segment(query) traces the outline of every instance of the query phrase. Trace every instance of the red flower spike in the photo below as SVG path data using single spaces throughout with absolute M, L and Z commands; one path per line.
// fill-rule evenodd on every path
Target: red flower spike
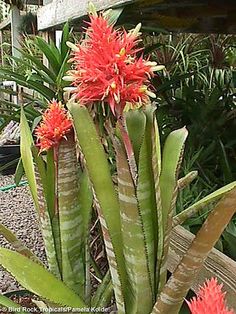
M 73 55 L 74 69 L 70 74 L 73 80 L 75 98 L 79 99 L 81 103 L 85 105 L 98 101 L 102 101 L 108 103 L 114 115 L 120 115 L 123 111 L 127 103 L 132 106 L 136 106 L 149 101 L 149 96 L 155 97 L 155 94 L 148 90 L 150 83 L 149 79 L 153 77 L 156 63 L 145 60 L 141 57 L 137 58 L 137 53 L 141 49 L 136 47 L 139 41 L 138 36 L 138 32 L 127 33 L 126 31 L 115 30 L 102 15 L 97 16 L 91 16 L 85 39 L 81 44 L 76 47 Z
M 232 310 L 228 310 L 228 309 L 225 303 L 225 294 L 222 290 L 222 284 L 218 284 L 217 279 L 215 278 L 210 279 L 212 280 L 207 280 L 204 284 L 200 289 L 197 295 L 197 297 L 193 297 L 190 301 L 191 302 L 187 301 L 187 303 L 192 314 L 234 314 L 236 313 Z
M 40 152 L 49 150 L 52 147 L 56 147 L 64 136 L 70 131 L 72 127 L 72 123 L 68 116 L 66 111 L 63 107 L 61 103 L 54 100 L 49 104 L 49 108 L 45 111 L 43 115 L 43 119 L 39 126 L 36 128 L 35 133 L 37 137 L 37 144 L 40 148 Z

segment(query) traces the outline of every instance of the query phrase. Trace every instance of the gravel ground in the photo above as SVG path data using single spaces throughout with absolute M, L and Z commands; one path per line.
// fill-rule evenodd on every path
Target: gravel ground
M 16 234 L 18 238 L 44 262 L 45 262 L 45 254 L 42 237 L 38 225 L 37 217 L 29 190 L 27 186 L 21 187 L 6 191 L 0 191 L 0 223 L 7 227 Z M 5 292 L 15 290 L 21 288 L 17 283 L 12 276 L 11 276 L 0 267 L 0 292 Z M 15 183 L 12 175 L 6 176 L 2 176 L 0 173 L 0 187 Z M 0 234 L 0 246 L 8 248 L 12 247 Z

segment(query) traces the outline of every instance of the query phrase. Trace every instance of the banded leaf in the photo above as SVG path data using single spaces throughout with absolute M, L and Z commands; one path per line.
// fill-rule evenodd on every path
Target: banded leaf
M 156 264 L 156 289 L 158 294 L 159 278 L 160 271 L 161 265 L 161 260 L 163 255 L 164 241 L 164 232 L 163 219 L 162 210 L 161 197 L 160 184 L 161 162 L 161 150 L 159 132 L 157 121 L 154 115 L 153 122 L 153 126 L 151 134 L 152 144 L 152 167 L 154 179 L 155 193 L 156 206 L 157 222 L 156 230 L 157 244 L 157 250 L 156 255 L 157 253 Z
M 83 263 L 84 246 L 83 235 L 84 234 L 82 216 L 79 201 L 79 191 L 78 168 L 76 153 L 76 147 L 74 139 L 74 133 L 68 134 L 66 139 L 62 139 L 59 146 L 58 151 L 57 187 L 58 206 L 59 218 L 59 226 L 61 245 L 62 271 L 62 279 L 65 284 L 82 296 L 83 290 L 85 278 Z
M 156 281 L 155 270 L 156 265 L 157 243 L 157 221 L 156 198 L 156 193 L 155 188 L 154 175 L 152 165 L 152 157 L 153 153 L 152 140 L 153 125 L 154 121 L 153 116 L 154 111 L 152 107 L 148 107 L 144 112 L 146 117 L 146 126 L 141 147 L 139 156 L 138 173 L 137 192 L 138 204 L 140 213 L 142 220 L 147 253 L 148 266 L 151 282 L 153 298 L 155 300 Z
M 132 293 L 129 296 L 129 313 L 140 313 L 149 312 L 152 307 L 152 286 L 151 271 L 149 268 L 150 264 L 148 262 L 148 250 L 151 251 L 149 246 L 147 246 L 144 227 L 149 227 L 147 224 L 144 226 L 136 195 L 136 188 L 133 181 L 129 164 L 128 163 L 124 147 L 118 139 L 115 139 L 114 143 L 115 147 L 116 155 L 118 178 L 118 190 L 121 214 L 122 231 L 124 240 L 124 252 L 128 278 Z M 142 204 L 143 206 L 143 215 L 146 220 L 147 218 L 145 212 L 146 208 L 144 208 L 146 204 Z M 141 199 L 142 193 L 140 188 L 139 194 Z M 145 294 L 145 298 L 141 297 Z
M 87 108 L 81 106 L 77 103 L 70 102 L 67 105 L 73 118 L 76 134 L 83 154 L 85 158 L 87 171 L 92 184 L 95 196 L 101 209 L 100 214 L 100 220 L 103 231 L 107 255 L 109 263 L 115 295 L 119 313 L 125 313 L 124 304 L 124 293 L 126 289 L 126 272 L 123 253 L 123 240 L 121 232 L 120 209 L 117 195 L 112 180 L 107 160 L 100 140 L 92 120 L 88 112 Z

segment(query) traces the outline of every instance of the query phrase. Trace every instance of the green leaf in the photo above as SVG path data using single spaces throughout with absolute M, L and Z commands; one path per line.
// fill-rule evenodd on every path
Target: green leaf
M 18 84 L 34 90 L 36 91 L 44 97 L 49 100 L 50 100 L 54 97 L 54 93 L 52 90 L 41 83 L 30 80 L 26 81 L 25 77 L 22 75 L 12 71 L 5 69 L 1 69 L 0 72 L 0 77 L 4 79 L 13 80 Z
M 151 131 L 152 149 L 152 167 L 153 175 L 155 190 L 156 210 L 157 220 L 156 230 L 157 236 L 156 234 L 157 239 L 156 248 L 157 257 L 156 262 L 156 291 L 158 295 L 159 291 L 159 278 L 161 266 L 161 262 L 164 250 L 164 229 L 162 209 L 161 199 L 160 184 L 161 162 L 161 149 L 159 131 L 156 116 L 154 117 L 153 126 Z
M 177 225 L 184 223 L 184 221 L 196 214 L 198 211 L 211 204 L 217 201 L 236 186 L 236 181 L 233 182 L 215 191 L 192 205 L 177 215 L 173 217 L 173 225 L 171 226 L 175 227 Z
M 35 42 L 36 40 L 36 44 L 46 57 L 48 60 L 49 64 L 53 71 L 55 75 L 57 75 L 60 69 L 60 65 L 58 57 L 58 55 L 55 51 L 54 47 L 50 44 L 49 44 L 44 40 L 40 37 L 36 37 Z
M 24 174 L 24 170 L 23 165 L 21 157 L 18 162 L 14 177 L 14 181 L 16 185 L 17 186 L 18 186 Z
M 117 22 L 124 9 L 124 7 L 120 7 L 120 8 L 113 9 L 105 11 L 104 14 L 109 25 L 115 25 Z
M 47 206 L 51 220 L 52 220 L 57 210 L 55 207 L 56 197 L 56 191 L 55 184 L 56 186 L 55 170 L 56 172 L 55 166 L 56 168 L 54 157 L 54 150 L 52 147 L 47 153 L 47 164 L 45 176 L 45 184 L 44 184 L 46 191 Z
M 21 49 L 19 49 L 19 51 L 23 57 L 24 57 L 32 62 L 35 66 L 34 68 L 36 68 L 40 70 L 40 71 L 45 73 L 53 81 L 55 81 L 56 77 L 56 76 L 50 69 L 46 67 L 40 59 L 36 57 L 31 55 L 32 54 L 27 53 Z M 43 54 L 43 51 L 42 52 Z
M 26 176 L 29 184 L 31 193 L 37 210 L 39 211 L 39 206 L 37 192 L 36 180 L 35 175 L 33 162 L 33 158 L 31 150 L 31 146 L 33 145 L 33 140 L 31 132 L 27 121 L 26 118 L 23 107 L 22 106 L 21 113 L 20 130 L 21 138 L 20 147 L 21 153 L 21 157 Z
M 49 84 L 53 84 L 56 82 L 50 78 L 52 77 L 50 77 L 41 70 L 37 66 L 31 65 L 31 72 L 33 69 L 36 73 L 32 73 L 32 75 L 30 75 L 30 79 L 32 80 L 34 74 L 35 75 L 37 73 L 38 75 L 36 76 L 40 82 L 41 81 Z M 15 57 L 11 57 L 13 60 L 26 66 L 27 68 L 29 65 L 29 61 L 24 59 Z
M 133 147 L 136 163 L 138 164 L 140 150 L 144 135 L 145 132 L 146 118 L 145 114 L 140 110 L 131 110 L 124 114 L 126 115 L 125 116 L 126 124 L 131 142 Z
M 11 230 L 4 226 L 5 225 L 0 224 L 0 233 L 12 246 L 16 251 L 25 256 L 39 263 L 40 263 L 37 257 L 21 242 Z
M 1 295 L 0 296 L 0 304 L 9 309 L 10 307 L 13 311 L 11 312 L 17 313 L 24 314 L 23 310 L 21 310 L 21 306 L 18 304 L 12 301 L 12 300 L 5 296 Z M 14 308 L 15 310 L 15 311 L 13 310 Z M 1 311 L 1 306 L 0 309 Z
M 78 194 L 79 200 L 80 208 L 83 219 L 84 235 L 84 239 L 87 239 L 90 228 L 89 229 L 91 219 L 92 211 L 93 196 L 88 175 L 85 170 L 80 176 L 80 183 L 79 196 Z
M 91 303 L 93 307 L 98 307 L 103 306 L 105 305 L 101 305 L 101 300 L 103 300 L 103 296 L 107 294 L 107 288 L 111 293 L 112 296 L 112 290 L 113 290 L 112 286 L 111 277 L 109 270 L 108 270 L 104 277 L 102 281 L 99 285 L 92 299 Z
M 186 129 L 187 128 L 184 128 L 171 132 L 166 141 L 164 146 L 162 162 L 162 168 L 160 178 L 161 197 L 162 203 L 163 213 L 163 217 L 164 229 L 167 225 L 168 216 L 170 212 L 173 208 L 172 207 L 172 203 L 176 187 L 177 187 L 177 179 L 180 163 L 182 159 L 183 150 L 185 141 L 188 133 Z
M 174 213 L 175 206 L 177 195 L 178 188 L 177 184 L 178 174 L 183 154 L 184 144 L 187 137 L 188 133 L 185 127 L 184 128 L 171 132 L 167 138 L 164 145 L 162 162 L 162 166 L 160 178 L 160 189 L 161 195 L 162 213 L 164 236 L 164 245 L 162 258 L 161 263 L 159 282 L 159 290 L 165 282 L 167 273 L 166 264 L 169 246 L 171 227 L 172 229 L 172 220 Z
M 78 295 L 77 295 L 62 282 L 55 277 L 48 271 L 40 265 L 32 261 L 16 252 L 4 248 L 0 248 L 0 264 L 9 272 L 13 275 L 20 284 L 28 290 L 37 295 L 45 299 L 60 305 L 64 306 L 75 307 L 84 307 L 85 305 Z
M 68 54 L 69 48 L 66 44 L 66 43 L 69 39 L 69 33 L 70 35 L 69 28 L 69 22 L 66 22 L 63 27 L 63 29 L 61 39 L 60 46 L 61 58 L 61 62 L 63 62 L 66 58 Z

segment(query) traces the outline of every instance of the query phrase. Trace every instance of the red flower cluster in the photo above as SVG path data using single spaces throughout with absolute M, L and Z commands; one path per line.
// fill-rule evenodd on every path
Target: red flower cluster
M 149 101 L 149 96 L 154 97 L 156 95 L 147 89 L 151 86 L 149 81 L 157 67 L 155 62 L 146 61 L 141 57 L 137 58 L 137 52 L 141 50 L 137 46 L 139 41 L 138 36 L 138 28 L 128 33 L 125 31 L 115 30 L 102 15 L 97 16 L 92 16 L 86 33 L 85 40 L 75 48 L 74 54 L 72 60 L 76 69 L 70 72 L 73 81 L 72 85 L 76 87 L 74 91 L 76 97 L 83 104 L 90 104 L 96 101 L 103 101 L 108 103 L 113 113 L 117 115 L 121 114 L 127 102 L 134 107 L 138 102 L 140 104 Z
M 66 111 L 63 107 L 61 103 L 54 100 L 49 104 L 49 108 L 45 111 L 43 115 L 43 119 L 39 126 L 36 129 L 35 133 L 37 137 L 37 143 L 40 148 L 40 152 L 48 150 L 52 147 L 57 146 L 63 137 L 71 130 L 72 124 L 71 120 L 69 119 Z
M 186 301 L 192 314 L 235 314 L 233 310 L 228 310 L 225 303 L 225 294 L 222 290 L 222 284 L 218 284 L 217 279 L 215 278 L 210 279 L 212 280 L 207 280 L 205 284 L 201 287 L 197 295 L 197 297 L 194 297 L 190 302 Z

